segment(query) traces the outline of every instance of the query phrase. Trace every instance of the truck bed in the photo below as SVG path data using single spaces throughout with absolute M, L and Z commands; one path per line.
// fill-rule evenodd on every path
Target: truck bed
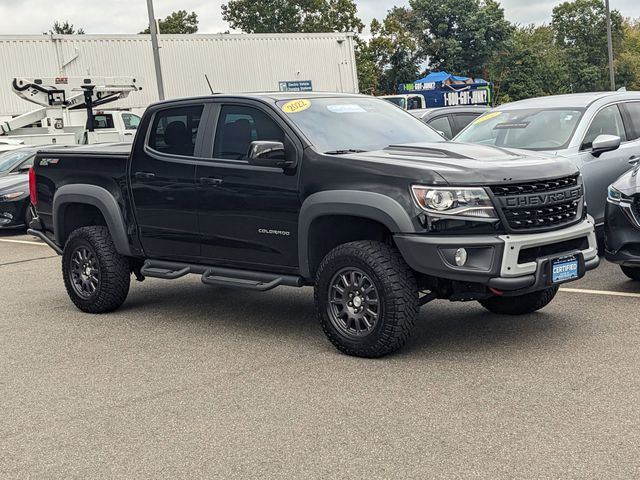
M 128 160 L 132 145 L 127 143 L 107 144 L 73 146 L 50 148 L 44 148 L 39 151 L 34 162 L 34 169 L 36 176 L 38 204 L 37 210 L 46 231 L 52 232 L 54 227 L 52 223 L 53 203 L 56 192 L 67 185 L 75 184 L 96 186 L 107 190 L 118 202 L 122 212 L 129 212 L 126 170 Z

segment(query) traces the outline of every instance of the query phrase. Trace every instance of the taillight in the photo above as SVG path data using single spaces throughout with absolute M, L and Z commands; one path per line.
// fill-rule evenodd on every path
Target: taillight
M 30 199 L 31 203 L 35 206 L 37 203 L 36 179 L 35 171 L 33 166 L 31 166 L 29 170 L 28 179 L 29 177 L 29 183 Z

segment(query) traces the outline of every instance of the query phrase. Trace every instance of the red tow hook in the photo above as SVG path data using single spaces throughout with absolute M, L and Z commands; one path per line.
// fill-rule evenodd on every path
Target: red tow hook
M 503 295 L 503 291 L 490 287 L 489 288 L 490 292 L 495 295 L 497 296 L 501 296 Z

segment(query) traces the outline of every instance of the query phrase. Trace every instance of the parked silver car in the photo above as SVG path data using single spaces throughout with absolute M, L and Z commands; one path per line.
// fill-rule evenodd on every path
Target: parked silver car
M 640 161 L 640 92 L 597 92 L 541 97 L 506 104 L 494 109 L 473 121 L 453 139 L 457 142 L 467 142 L 539 151 L 570 158 L 576 163 L 584 178 L 588 211 L 594 218 L 600 233 L 604 222 L 607 187 L 622 174 Z

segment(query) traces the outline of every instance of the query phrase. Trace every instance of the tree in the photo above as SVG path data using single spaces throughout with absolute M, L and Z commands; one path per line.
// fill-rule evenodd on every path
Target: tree
M 485 67 L 492 58 L 503 49 L 513 30 L 513 26 L 504 18 L 504 11 L 496 0 L 410 0 L 404 22 L 407 28 L 414 36 L 422 57 L 428 57 L 430 70 L 442 70 L 470 76 L 484 76 Z
M 159 20 L 159 33 L 164 34 L 195 34 L 198 30 L 198 20 L 197 15 L 194 11 L 189 14 L 185 9 L 173 12 L 163 20 Z M 144 31 L 140 32 L 143 34 L 150 34 L 150 29 L 148 26 Z
M 489 64 L 489 74 L 488 79 L 494 84 L 494 98 L 501 103 L 539 96 L 563 93 L 568 93 L 570 89 L 569 72 L 560 49 L 555 43 L 553 30 L 547 25 L 538 26 L 530 25 L 516 28 L 513 34 L 505 44 L 504 50 L 494 57 Z
M 396 7 L 389 11 L 382 23 L 373 18 L 370 27 L 371 37 L 368 43 L 360 43 L 356 56 L 361 92 L 381 94 L 388 93 L 395 93 L 399 83 L 412 82 L 418 78 L 420 61 L 416 41 L 404 27 L 408 10 Z
M 553 8 L 552 25 L 557 43 L 561 48 L 567 65 L 572 74 L 572 83 L 573 91 L 583 91 L 606 90 L 610 88 L 607 69 L 608 63 L 606 28 L 606 15 L 604 2 L 600 0 L 576 0 L 565 2 Z M 623 19 L 619 11 L 613 10 L 611 14 L 611 24 L 614 52 L 619 52 L 623 36 Z
M 623 27 L 623 36 L 619 50 L 614 61 L 617 85 L 624 86 L 628 89 L 633 90 L 640 90 L 640 20 L 625 20 Z
M 75 29 L 75 26 L 68 21 L 66 19 L 63 23 L 59 21 L 55 21 L 53 27 L 48 32 L 44 33 L 49 35 L 60 34 L 69 35 L 76 34 L 81 35 L 86 33 L 82 28 Z
M 223 19 L 229 23 L 232 28 L 241 30 L 247 33 L 276 33 L 351 32 L 361 33 L 364 25 L 357 15 L 357 6 L 353 0 L 266 0 L 262 1 L 248 0 L 231 0 L 222 6 Z

